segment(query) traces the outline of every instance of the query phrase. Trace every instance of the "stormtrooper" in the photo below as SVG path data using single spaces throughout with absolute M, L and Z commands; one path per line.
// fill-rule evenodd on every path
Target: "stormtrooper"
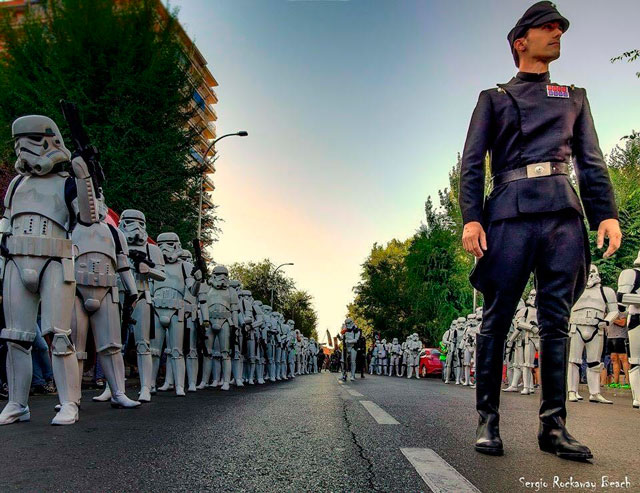
M 372 348 L 370 365 L 369 370 L 369 371 L 371 375 L 377 370 L 378 362 L 378 350 L 379 338 L 377 334 L 376 334 L 374 338 L 374 343 Z
M 459 317 L 456 321 L 454 339 L 454 362 L 456 385 L 461 385 L 461 375 L 463 367 L 464 351 L 464 332 L 466 319 L 463 317 Z
M 154 313 L 151 296 L 151 281 L 161 281 L 165 279 L 163 254 L 157 246 L 149 243 L 146 228 L 146 220 L 144 214 L 137 210 L 124 210 L 120 216 L 119 229 L 125 236 L 129 252 L 129 264 L 134 274 L 138 294 L 136 303 L 131 316 L 136 349 L 141 388 L 138 400 L 142 402 L 150 402 L 153 371 L 153 366 L 150 345 L 150 341 L 155 335 L 155 326 Z M 93 401 L 105 401 L 111 399 L 111 391 L 107 388 L 101 396 L 93 397 Z M 121 303 L 124 307 L 124 291 L 120 288 Z
M 463 358 L 464 378 L 463 386 L 471 386 L 471 373 L 472 361 L 474 361 L 475 345 L 476 336 L 479 328 L 477 321 L 477 317 L 476 313 L 468 314 L 464 333 L 463 334 L 464 354 Z
M 295 322 L 292 320 L 288 320 L 287 324 L 290 328 L 289 334 L 287 342 L 288 348 L 287 356 L 288 368 L 288 378 L 295 378 L 296 374 L 295 370 L 296 352 L 296 347 L 297 339 L 299 331 L 295 329 Z
M 175 395 L 180 396 L 185 396 L 185 371 L 186 367 L 184 356 L 185 350 L 185 327 L 187 319 L 186 312 L 191 316 L 193 303 L 197 298 L 200 283 L 191 274 L 194 270 L 193 264 L 185 262 L 180 259 L 182 248 L 178 235 L 172 232 L 160 233 L 157 239 L 157 244 L 164 257 L 166 278 L 162 281 L 154 281 L 153 286 L 153 302 L 156 318 L 155 337 L 151 342 L 151 352 L 153 359 L 152 390 L 157 377 L 160 361 L 161 351 L 167 334 L 166 345 L 170 352 L 167 364 L 171 366 L 175 382 Z M 190 381 L 195 391 L 195 377 L 198 369 L 192 367 L 190 373 Z M 189 349 L 189 354 L 197 354 L 194 340 L 193 352 Z M 192 357 L 189 362 L 193 366 L 194 359 Z M 198 270 L 197 275 L 201 280 L 201 274 Z M 187 331 L 186 335 L 189 342 L 189 335 Z M 184 299 L 191 300 L 189 304 Z
M 453 351 L 451 350 L 452 342 L 453 335 L 455 334 L 455 326 L 456 320 L 454 319 L 451 323 L 449 328 L 444 333 L 442 337 L 442 347 L 446 348 L 446 358 L 443 366 L 444 378 L 444 383 L 448 384 L 450 380 L 452 369 Z
M 224 266 L 218 265 L 214 268 L 211 278 L 211 288 L 207 295 L 207 305 L 209 313 L 209 320 L 213 334 L 214 366 L 221 366 L 222 382 L 221 390 L 229 390 L 231 374 L 231 352 L 230 341 L 232 328 L 239 329 L 239 301 L 236 291 L 229 287 L 228 269 Z M 268 316 L 265 311 L 265 319 Z M 219 354 L 219 358 L 214 357 Z M 214 379 L 216 372 L 214 370 Z M 202 379 L 205 380 L 205 374 Z
M 417 333 L 415 333 L 408 337 L 407 344 L 408 357 L 407 364 L 407 378 L 410 379 L 415 372 L 416 379 L 419 379 L 419 361 L 420 353 L 422 349 L 422 344 Z
M 254 310 L 256 314 L 256 328 L 255 333 L 256 341 L 255 339 L 256 351 L 256 378 L 258 384 L 264 384 L 264 374 L 266 362 L 266 349 L 267 328 L 266 319 L 263 310 L 263 305 L 261 301 L 257 300 L 254 303 Z
M 71 425 L 79 419 L 78 404 L 80 397 L 80 382 L 78 378 L 78 362 L 71 338 L 71 319 L 74 302 L 75 282 L 72 242 L 69 236 L 77 213 L 71 205 L 77 194 L 76 180 L 61 168 L 71 160 L 71 153 L 65 146 L 57 125 L 48 117 L 36 115 L 19 117 L 12 124 L 12 135 L 17 158 L 15 168 L 19 174 L 11 181 L 5 196 L 5 211 L 0 223 L 3 289 L 3 302 L 5 325 L 0 333 L 0 337 L 6 341 L 7 349 L 6 367 L 8 380 L 9 400 L 0 415 L 0 425 L 31 420 L 28 400 L 32 374 L 31 347 L 35 339 L 38 310 L 40 305 L 42 334 L 53 333 L 52 352 L 52 367 L 61 407 L 51 423 L 55 425 Z M 82 216 L 86 217 L 95 211 L 82 210 Z M 74 158 L 76 165 L 81 163 L 80 158 Z
M 134 408 L 140 406 L 140 402 L 129 399 L 125 393 L 125 369 L 122 353 L 121 326 L 117 277 L 120 279 L 127 309 L 132 308 L 138 296 L 137 286 L 129 265 L 127 241 L 121 231 L 106 223 L 107 210 L 101 190 L 96 191 L 85 162 L 79 158 L 73 161 L 74 173 L 77 179 L 78 223 L 73 230 L 71 238 L 74 246 L 76 290 L 76 295 L 71 327 L 78 362 L 80 383 L 82 379 L 84 363 L 87 357 L 85 350 L 89 327 L 92 330 L 97 354 L 111 393 L 111 406 L 121 408 Z
M 640 408 L 640 251 L 634 262 L 633 268 L 623 270 L 619 276 L 617 293 L 618 299 L 624 309 L 619 315 L 626 316 L 626 320 L 628 331 L 628 348 L 630 368 L 629 375 L 629 381 L 632 392 L 632 404 L 634 408 Z
M 272 307 L 268 305 L 263 305 L 263 314 L 265 322 L 265 328 L 266 330 L 264 335 L 265 339 L 265 363 L 266 365 L 265 370 L 268 375 L 267 379 L 272 382 L 276 382 L 275 373 L 275 354 L 276 336 L 278 329 L 274 319 Z
M 257 307 L 253 299 L 251 291 L 242 289 L 239 293 L 239 309 L 242 314 L 244 338 L 246 345 L 245 360 L 244 371 L 247 384 L 254 385 L 254 379 L 256 372 L 256 367 L 258 358 L 257 347 L 256 343 L 259 337 L 256 333 L 263 323 L 262 311 L 258 312 Z
M 302 335 L 299 330 L 295 330 L 296 336 L 295 346 L 296 360 L 296 374 L 301 376 L 302 372 Z
M 393 338 L 392 342 L 391 351 L 391 367 L 396 376 L 400 376 L 400 362 L 402 355 L 402 347 L 399 343 L 397 338 Z
M 360 337 L 360 331 L 356 326 L 354 322 L 351 318 L 346 318 L 344 324 L 344 331 L 343 370 L 343 380 L 347 380 L 347 361 L 350 373 L 349 376 L 350 381 L 355 381 L 357 351 L 356 344 Z
M 314 338 L 310 338 L 310 359 L 311 373 L 318 374 L 317 356 L 319 351 L 319 348 Z
M 377 374 L 381 375 L 385 372 L 387 365 L 388 356 L 386 346 L 387 348 L 386 338 L 381 341 L 376 341 L 377 355 L 376 359 L 377 365 Z
M 301 357 L 302 361 L 301 363 L 302 371 L 303 376 L 308 373 L 308 338 L 303 335 L 301 338 Z
M 400 369 L 399 376 L 402 377 L 406 374 L 407 369 L 408 353 L 407 342 L 406 340 L 401 343 Z
M 586 348 L 588 370 L 587 371 L 587 381 L 590 395 L 589 401 L 598 403 L 613 404 L 613 402 L 603 397 L 600 392 L 600 378 L 601 370 L 604 366 L 601 362 L 605 330 L 619 315 L 616 294 L 612 288 L 602 286 L 598 268 L 592 264 L 585 290 L 572 309 L 570 317 L 570 343 L 568 373 L 567 380 L 569 401 L 576 402 L 582 398 L 578 395 L 579 373 L 584 349 Z
M 388 341 L 385 346 L 387 356 L 386 367 L 384 373 L 384 374 L 388 376 L 391 376 L 391 353 L 392 343 Z
M 244 359 L 243 354 L 244 340 L 244 336 L 242 328 L 245 326 L 244 313 L 240 308 L 239 310 L 239 328 L 235 330 L 232 326 L 230 345 L 231 343 L 232 359 L 232 378 L 231 382 L 238 387 L 243 387 L 243 375 Z M 231 289 L 235 290 L 238 299 L 241 299 L 239 295 L 243 287 L 240 281 L 236 280 L 230 280 L 229 285 Z
M 537 310 L 535 306 L 536 298 L 536 290 L 532 289 L 526 301 L 524 310 L 516 320 L 516 328 L 522 331 L 523 337 L 523 359 L 522 370 L 523 386 L 522 395 L 534 394 L 533 379 L 533 373 L 535 357 L 535 353 L 539 350 L 540 339 L 538 334 L 539 330 L 537 318 Z
M 506 378 L 510 385 L 502 391 L 509 392 L 517 392 L 522 372 L 522 366 L 524 359 L 522 340 L 522 334 L 520 330 L 516 328 L 516 321 L 521 315 L 526 306 L 524 302 L 521 298 L 518 303 L 514 318 L 511 324 L 507 335 L 506 342 L 505 358 L 504 362 L 507 367 Z
M 272 314 L 272 319 L 274 334 L 274 351 L 273 374 L 276 381 L 282 380 L 281 374 L 282 358 L 282 331 L 283 333 L 282 324 L 282 316 L 279 312 L 275 311 Z

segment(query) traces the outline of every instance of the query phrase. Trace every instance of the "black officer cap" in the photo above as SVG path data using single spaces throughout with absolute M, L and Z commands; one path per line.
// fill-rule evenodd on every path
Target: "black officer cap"
M 554 3 L 547 1 L 540 1 L 531 6 L 516 23 L 509 33 L 507 37 L 513 56 L 516 66 L 519 66 L 519 57 L 514 47 L 514 41 L 524 36 L 529 28 L 540 26 L 548 22 L 556 21 L 560 23 L 563 33 L 567 31 L 570 24 L 568 20 L 559 13 Z

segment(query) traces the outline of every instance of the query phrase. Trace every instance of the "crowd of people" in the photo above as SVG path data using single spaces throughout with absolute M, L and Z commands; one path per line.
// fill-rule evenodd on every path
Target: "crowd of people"
M 65 146 L 57 124 L 46 116 L 32 115 L 17 118 L 11 126 L 15 144 L 17 174 L 6 191 L 4 215 L 0 221 L 1 246 L 2 300 L 4 321 L 0 335 L 3 373 L 0 377 L 8 401 L 0 415 L 0 425 L 30 420 L 29 392 L 57 393 L 60 403 L 51 424 L 68 425 L 78 421 L 84 363 L 89 360 L 87 337 L 93 333 L 97 377 L 102 372 L 107 383 L 102 394 L 93 398 L 119 408 L 134 408 L 150 400 L 155 391 L 173 388 L 177 397 L 208 387 L 228 390 L 231 385 L 240 386 L 285 380 L 317 370 L 318 343 L 302 335 L 293 322 L 257 299 L 237 281 L 229 279 L 227 267 L 216 264 L 210 276 L 199 251 L 200 243 L 194 240 L 195 260 L 174 232 L 161 233 L 153 243 L 148 237 L 144 212 L 131 209 L 122 212 L 117 227 L 107 222 L 107 208 L 101 188 L 101 171 L 94 148 L 87 146 L 72 154 Z M 123 350 L 135 347 L 135 364 L 141 385 L 136 401 L 126 395 Z M 165 383 L 157 389 L 156 383 L 162 360 L 166 366 Z
M 570 339 L 567 377 L 568 400 L 575 403 L 585 399 L 578 392 L 578 384 L 587 383 L 590 403 L 614 404 L 601 394 L 602 387 L 631 389 L 633 408 L 640 407 L 640 382 L 638 378 L 640 347 L 636 330 L 638 323 L 636 312 L 638 304 L 632 293 L 639 289 L 636 285 L 640 264 L 640 253 L 632 269 L 624 270 L 620 275 L 617 292 L 603 285 L 597 267 L 592 264 L 585 291 L 572 308 L 569 329 Z M 505 345 L 503 372 L 504 392 L 519 392 L 523 395 L 534 394 L 540 383 L 538 356 L 540 342 L 536 303 L 537 292 L 533 288 L 525 301 L 521 300 L 510 328 Z M 482 308 L 478 308 L 474 313 L 453 320 L 449 329 L 444 333 L 440 346 L 446 357 L 443 371 L 445 383 L 475 387 L 472 376 L 474 372 L 476 338 L 482 322 Z

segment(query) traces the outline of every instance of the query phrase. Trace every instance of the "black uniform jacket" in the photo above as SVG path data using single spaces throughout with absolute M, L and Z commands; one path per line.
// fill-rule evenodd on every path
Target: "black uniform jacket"
M 497 186 L 484 201 L 485 176 L 484 161 L 487 150 L 490 154 L 492 175 L 539 162 L 568 162 L 572 158 L 578 181 L 582 203 L 592 230 L 596 230 L 601 220 L 618 217 L 612 186 L 599 144 L 585 90 L 571 86 L 564 91 L 569 97 L 550 97 L 546 87 L 551 84 L 548 73 L 535 74 L 519 72 L 511 81 L 496 88 L 482 91 L 472 117 L 461 162 L 460 201 L 464 223 L 478 221 L 484 224 L 525 214 L 573 209 L 583 216 L 580 200 L 566 175 L 557 175 L 514 181 Z

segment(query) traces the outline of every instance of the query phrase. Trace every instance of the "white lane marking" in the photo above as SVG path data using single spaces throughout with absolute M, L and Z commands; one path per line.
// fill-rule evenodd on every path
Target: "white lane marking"
M 344 386 L 349 394 L 355 397 L 363 397 L 363 394 L 362 394 L 357 391 L 352 389 L 345 385 L 346 386 Z
M 358 402 L 360 402 L 376 421 L 378 424 L 393 425 L 397 425 L 400 423 L 375 403 L 371 401 L 362 400 Z
M 434 493 L 446 493 L 454 491 L 457 493 L 482 493 L 454 468 L 431 449 L 427 448 L 400 448 L 401 451 L 413 466 L 424 481 Z

